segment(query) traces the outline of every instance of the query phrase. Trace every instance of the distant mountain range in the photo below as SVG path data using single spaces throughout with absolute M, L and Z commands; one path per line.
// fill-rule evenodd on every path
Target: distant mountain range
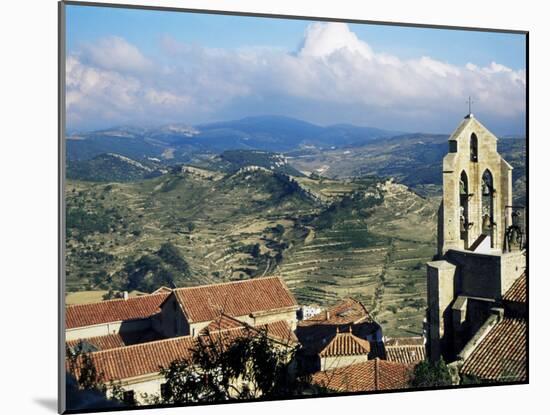
M 218 153 L 228 150 L 260 150 L 276 152 L 284 152 L 306 147 L 327 148 L 364 144 L 374 139 L 393 137 L 400 132 L 375 128 L 341 124 L 324 127 L 296 119 L 282 116 L 260 116 L 231 121 L 219 122 L 194 126 L 179 124 L 166 125 L 158 128 L 120 127 L 83 133 L 69 134 L 66 144 L 68 160 L 88 160 L 105 153 L 114 153 L 135 159 L 143 159 L 149 157 L 159 158 L 170 163 L 185 161 L 189 154 L 196 152 L 207 152 Z
M 178 124 L 167 125 L 157 128 L 145 128 L 126 126 L 67 136 L 67 178 L 90 181 L 131 181 L 149 178 L 165 173 L 170 167 L 183 164 L 230 174 L 246 166 L 256 166 L 297 177 L 307 173 L 316 173 L 322 176 L 334 178 L 359 177 L 374 175 L 381 177 L 393 177 L 421 194 L 439 194 L 441 183 L 441 162 L 448 149 L 447 134 L 408 133 L 342 124 L 323 127 L 293 118 L 277 116 L 262 116 L 193 126 Z M 516 202 L 525 203 L 525 139 L 507 137 L 499 140 L 499 152 L 513 165 Z

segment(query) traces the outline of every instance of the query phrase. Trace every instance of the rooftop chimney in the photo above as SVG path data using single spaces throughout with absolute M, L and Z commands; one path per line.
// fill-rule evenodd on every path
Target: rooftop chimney
M 129 296 L 127 291 L 123 291 L 122 296 L 122 297 L 124 300 L 128 300 L 128 298 Z

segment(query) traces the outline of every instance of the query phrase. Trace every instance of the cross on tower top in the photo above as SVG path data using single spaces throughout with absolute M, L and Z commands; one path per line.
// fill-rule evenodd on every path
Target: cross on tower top
M 468 101 L 466 101 L 468 104 L 468 113 L 466 117 L 466 118 L 470 118 L 473 117 L 472 109 L 472 105 L 474 102 L 471 97 L 470 95 L 468 98 Z

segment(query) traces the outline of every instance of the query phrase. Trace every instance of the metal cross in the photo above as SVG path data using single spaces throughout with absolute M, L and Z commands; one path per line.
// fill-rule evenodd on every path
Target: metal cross
M 469 110 L 468 114 L 472 114 L 471 107 L 474 102 L 471 98 L 471 96 L 469 96 L 468 99 L 467 104 L 468 102 Z

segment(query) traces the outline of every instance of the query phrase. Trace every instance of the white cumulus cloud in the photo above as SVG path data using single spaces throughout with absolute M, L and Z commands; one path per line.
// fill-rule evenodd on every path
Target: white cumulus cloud
M 485 68 L 470 62 L 460 67 L 429 56 L 407 59 L 374 50 L 368 43 L 360 39 L 343 23 L 312 23 L 306 30 L 301 48 L 295 53 L 262 47 L 249 47 L 235 50 L 211 49 L 178 41 L 167 36 L 161 39 L 159 50 L 162 58 L 154 61 L 124 39 L 112 37 L 102 39 L 70 56 L 67 61 L 67 106 L 70 126 L 78 127 L 84 121 L 105 125 L 116 121 L 154 124 L 177 121 L 191 123 L 272 113 L 294 116 L 323 124 L 349 122 L 405 130 L 428 131 L 451 131 L 466 110 L 465 100 L 471 95 L 475 101 L 474 109 L 492 123 L 506 129 L 522 128 L 525 106 L 526 79 L 524 70 L 514 70 L 494 61 Z

